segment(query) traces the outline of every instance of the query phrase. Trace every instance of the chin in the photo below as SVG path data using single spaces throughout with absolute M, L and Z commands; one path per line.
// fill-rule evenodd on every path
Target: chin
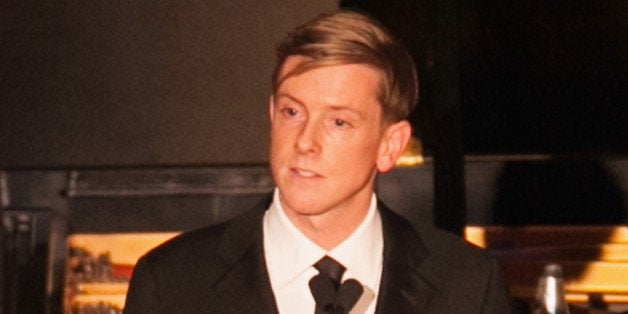
M 303 215 L 313 215 L 318 214 L 319 210 L 317 205 L 320 205 L 320 197 L 313 196 L 299 195 L 288 195 L 282 194 L 282 205 L 286 211 L 287 210 Z
M 297 193 L 287 193 L 281 195 L 283 203 L 287 206 L 289 206 L 292 208 L 310 208 L 316 204 L 316 200 L 319 199 L 311 196 Z

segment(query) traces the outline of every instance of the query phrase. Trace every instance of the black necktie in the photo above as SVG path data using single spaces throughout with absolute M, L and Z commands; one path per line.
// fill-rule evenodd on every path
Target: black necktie
M 362 285 L 356 279 L 347 279 L 344 283 L 340 283 L 341 278 L 346 268 L 329 256 L 325 256 L 313 266 L 319 271 L 318 275 L 313 277 L 309 282 L 310 289 L 316 302 L 316 307 L 315 314 L 341 314 L 348 313 L 357 302 L 363 291 Z

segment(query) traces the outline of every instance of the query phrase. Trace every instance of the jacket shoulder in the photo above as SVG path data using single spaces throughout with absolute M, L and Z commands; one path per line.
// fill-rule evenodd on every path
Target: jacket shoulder
M 125 313 L 184 313 L 199 312 L 198 306 L 213 306 L 220 303 L 217 298 L 221 295 L 215 293 L 212 287 L 228 274 L 246 254 L 261 246 L 263 210 L 254 210 L 223 223 L 183 233 L 151 250 L 139 259 L 133 271 L 128 292 Z
M 167 273 L 174 274 L 179 269 L 188 273 L 202 270 L 220 269 L 223 264 L 230 262 L 247 247 L 260 239 L 262 232 L 261 222 L 264 210 L 253 209 L 242 215 L 222 223 L 185 232 L 173 238 L 150 250 L 139 259 L 138 264 L 147 264 L 153 269 L 169 269 Z
M 468 242 L 461 236 L 449 232 L 432 226 L 424 225 L 426 226 L 419 226 L 416 230 L 417 234 L 431 254 L 440 259 L 447 259 L 467 265 L 471 261 L 477 261 L 481 263 L 486 263 L 492 260 L 487 251 Z
M 471 244 L 460 236 L 435 227 L 429 224 L 412 225 L 409 221 L 386 208 L 382 212 L 386 227 L 394 230 L 388 233 L 393 240 L 389 241 L 398 249 L 401 248 L 408 252 L 415 252 L 411 260 L 420 264 L 421 269 L 425 270 L 429 273 L 445 281 L 451 280 L 456 281 L 456 277 L 467 278 L 476 276 L 485 277 L 494 271 L 495 263 L 494 259 L 484 250 Z

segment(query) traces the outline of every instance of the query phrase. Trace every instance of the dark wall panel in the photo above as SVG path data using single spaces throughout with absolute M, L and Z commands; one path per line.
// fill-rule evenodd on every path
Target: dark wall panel
M 622 0 L 592 1 L 588 0 L 562 1 L 473 0 L 460 2 L 460 27 L 462 114 L 465 154 L 514 154 L 518 153 L 571 154 L 604 154 L 625 156 L 628 152 L 627 104 L 628 100 L 627 62 L 628 48 L 628 1 Z
M 266 108 L 274 59 L 273 44 L 299 22 L 319 12 L 332 10 L 337 7 L 336 1 L 152 1 L 8 1 L 0 4 L 0 160 L 0 167 L 37 167 L 247 163 L 262 163 L 266 161 L 268 144 Z

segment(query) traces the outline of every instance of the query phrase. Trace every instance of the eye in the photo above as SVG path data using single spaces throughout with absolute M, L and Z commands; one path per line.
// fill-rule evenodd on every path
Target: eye
M 347 122 L 343 120 L 339 119 L 335 119 L 334 121 L 334 125 L 338 127 L 345 127 L 347 124 Z
M 281 111 L 286 115 L 292 117 L 297 116 L 298 113 L 297 110 L 296 110 L 292 108 L 286 108 Z

